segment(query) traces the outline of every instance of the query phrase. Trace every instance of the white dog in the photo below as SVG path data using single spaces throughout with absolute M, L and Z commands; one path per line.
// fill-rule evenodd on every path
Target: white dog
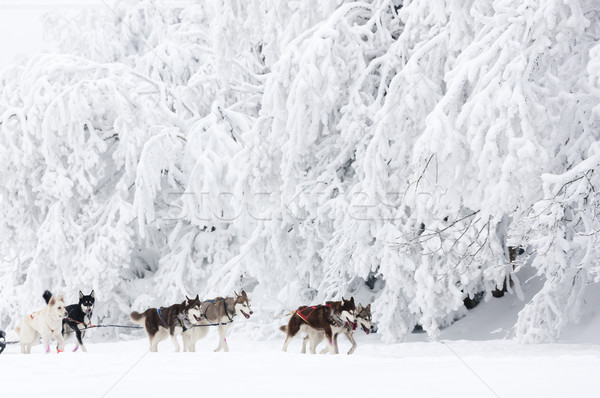
M 25 316 L 22 321 L 21 327 L 15 329 L 20 338 L 21 353 L 29 354 L 33 345 L 38 343 L 40 336 L 48 354 L 50 351 L 49 341 L 52 336 L 58 341 L 58 352 L 63 352 L 65 343 L 62 334 L 62 323 L 63 319 L 66 315 L 65 305 L 63 295 L 57 298 L 52 296 L 44 309 Z

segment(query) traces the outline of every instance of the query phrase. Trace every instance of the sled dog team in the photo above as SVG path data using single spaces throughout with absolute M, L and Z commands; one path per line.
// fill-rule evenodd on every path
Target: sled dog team
M 243 290 L 240 294 L 201 301 L 198 295 L 194 298 L 187 297 L 183 302 L 166 307 L 150 308 L 141 313 L 134 311 L 130 314 L 130 319 L 135 323 L 143 326 L 149 339 L 150 351 L 157 352 L 158 343 L 170 337 L 177 353 L 181 348 L 176 336 L 182 335 L 183 350 L 187 352 L 195 352 L 196 342 L 208 334 L 210 325 L 218 328 L 219 343 L 215 351 L 229 351 L 226 338 L 227 331 L 237 316 L 242 315 L 247 319 L 253 314 L 247 293 Z M 357 345 L 352 334 L 358 326 L 368 335 L 372 325 L 370 304 L 365 307 L 359 304 L 356 308 L 353 296 L 350 300 L 330 301 L 323 305 L 303 306 L 292 312 L 288 324 L 279 328 L 287 334 L 282 351 L 287 351 L 288 343 L 300 333 L 307 334 L 303 342 L 302 353 L 306 353 L 306 345 L 310 341 L 310 352 L 314 354 L 318 345 L 325 339 L 326 347 L 321 353 L 339 354 L 337 336 L 343 333 L 352 345 L 348 353 L 352 355 Z M 76 338 L 75 352 L 80 346 L 87 353 L 83 340 L 87 328 L 92 327 L 91 320 L 95 299 L 94 290 L 88 296 L 79 291 L 79 303 L 65 306 L 63 295 L 56 297 L 46 290 L 43 295 L 47 305 L 43 309 L 24 316 L 20 327 L 15 329 L 20 338 L 21 352 L 27 354 L 31 352 L 31 348 L 41 339 L 47 353 L 50 352 L 50 338 L 57 340 L 57 352 L 63 352 L 65 344 L 65 339 L 74 334 Z

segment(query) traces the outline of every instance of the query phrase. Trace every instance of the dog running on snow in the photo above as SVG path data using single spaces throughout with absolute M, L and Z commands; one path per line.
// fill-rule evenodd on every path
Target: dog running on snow
M 370 333 L 372 325 L 371 308 L 370 304 L 365 307 L 359 304 L 356 311 L 356 325 L 363 330 L 366 334 Z M 302 353 L 306 353 L 306 344 L 310 339 L 311 346 L 315 346 L 311 350 L 311 352 L 315 352 L 316 348 L 325 337 L 322 331 L 311 329 L 303 340 Z M 348 340 L 353 345 L 347 354 L 350 355 L 356 350 L 357 344 L 353 336 L 355 328 L 348 325 L 345 325 L 342 331 Z M 333 338 L 334 340 L 334 346 L 337 347 L 337 336 L 340 334 L 334 334 Z M 327 348 L 324 348 L 320 353 L 327 353 Z
M 83 338 L 85 335 L 85 330 L 91 326 L 91 320 L 94 304 L 95 306 L 95 295 L 93 289 L 89 295 L 85 295 L 79 290 L 79 299 L 77 304 L 71 304 L 66 307 L 67 315 L 63 320 L 62 329 L 62 334 L 65 341 L 69 340 L 71 334 L 75 334 L 77 342 L 73 352 L 77 351 L 80 346 L 81 346 L 83 352 L 88 352 L 83 342 Z M 50 292 L 46 291 L 43 296 L 47 304 L 51 297 Z
M 202 302 L 203 314 L 199 327 L 190 328 L 183 333 L 184 351 L 195 352 L 195 345 L 198 340 L 205 337 L 209 331 L 209 326 L 217 326 L 219 335 L 219 346 L 213 351 L 217 352 L 221 350 L 228 352 L 229 350 L 226 338 L 227 331 L 237 315 L 243 315 L 247 320 L 253 313 L 250 306 L 250 302 L 246 292 L 242 290 L 240 295 L 234 292 L 234 297 L 228 297 L 224 298 L 220 297 L 210 300 L 206 300 Z
M 150 308 L 142 313 L 134 311 L 130 313 L 130 318 L 134 323 L 144 325 L 147 334 L 149 339 L 151 352 L 157 352 L 158 343 L 170 336 L 176 352 L 180 352 L 180 346 L 177 340 L 177 336 L 187 329 L 200 322 L 202 316 L 201 307 L 201 303 L 198 296 L 192 299 L 186 296 L 186 300 L 179 304 L 175 304 L 168 307 Z
M 345 300 L 343 297 L 341 301 L 333 302 L 329 302 L 325 305 L 309 306 L 302 306 L 295 310 L 289 320 L 287 326 L 281 326 L 279 329 L 288 334 L 284 343 L 283 350 L 285 353 L 290 342 L 298 333 L 302 332 L 308 334 L 314 331 L 324 334 L 328 351 L 332 354 L 338 354 L 337 341 L 333 338 L 347 326 L 354 328 L 356 307 L 353 296 L 350 300 Z M 311 353 L 315 353 L 316 345 L 310 345 Z
M 63 352 L 65 343 L 62 334 L 62 325 L 63 319 L 66 315 L 65 305 L 63 295 L 61 295 L 57 298 L 47 291 L 43 295 L 49 297 L 46 307 L 40 310 L 24 316 L 20 327 L 16 327 L 15 330 L 19 337 L 21 349 L 21 353 L 30 354 L 32 346 L 38 343 L 40 336 L 42 339 L 42 343 L 46 349 L 46 353 L 50 352 L 49 340 L 52 336 L 58 341 L 58 352 Z

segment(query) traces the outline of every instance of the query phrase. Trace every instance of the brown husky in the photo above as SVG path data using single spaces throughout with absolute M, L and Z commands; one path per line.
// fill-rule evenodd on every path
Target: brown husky
M 299 332 L 310 333 L 314 330 L 325 336 L 326 340 L 327 348 L 331 354 L 338 354 L 337 344 L 337 340 L 333 338 L 347 325 L 352 328 L 355 322 L 355 311 L 356 309 L 353 297 L 349 300 L 343 299 L 337 302 L 327 302 L 326 305 L 321 305 L 309 307 L 305 306 L 300 307 L 294 312 L 289 321 L 287 326 L 282 326 L 280 329 L 288 334 L 283 347 L 283 351 L 287 351 L 288 344 Z M 311 353 L 315 353 L 316 345 L 310 345 Z
M 356 325 L 362 329 L 367 334 L 369 334 L 372 326 L 371 310 L 371 306 L 370 304 L 364 307 L 359 303 L 356 313 Z M 316 348 L 325 337 L 322 331 L 310 329 L 304 339 L 301 353 L 306 353 L 306 344 L 310 339 L 311 347 L 311 352 L 316 350 Z M 341 331 L 347 338 L 351 342 L 352 346 L 347 354 L 349 355 L 353 353 L 357 346 L 356 342 L 353 336 L 355 327 L 350 327 L 350 325 L 345 325 Z M 334 334 L 334 346 L 337 346 L 337 338 L 338 334 Z M 324 348 L 320 353 L 327 353 L 327 348 Z
M 209 331 L 209 326 L 217 326 L 219 337 L 219 346 L 213 351 L 217 352 L 223 349 L 225 352 L 229 352 L 226 336 L 227 331 L 237 315 L 243 315 L 247 320 L 253 313 L 250 306 L 249 299 L 245 291 L 241 291 L 241 295 L 234 293 L 235 297 L 228 297 L 224 298 L 220 297 L 210 300 L 206 300 L 202 302 L 202 319 L 198 325 L 185 331 L 182 336 L 184 347 L 184 351 L 195 352 L 195 345 L 198 340 L 205 337 Z
M 202 312 L 199 297 L 191 299 L 186 296 L 186 300 L 180 304 L 175 304 L 168 307 L 154 308 L 150 308 L 140 314 L 134 310 L 130 315 L 130 319 L 135 323 L 144 325 L 150 342 L 150 352 L 157 352 L 157 347 L 159 342 L 165 339 L 170 335 L 176 352 L 180 352 L 180 348 L 177 338 L 179 334 L 201 321 Z

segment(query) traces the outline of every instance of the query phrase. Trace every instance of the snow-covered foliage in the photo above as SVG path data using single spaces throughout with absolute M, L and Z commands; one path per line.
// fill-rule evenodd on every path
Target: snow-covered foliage
M 521 295 L 520 268 L 530 263 L 546 283 L 521 313 L 514 331 L 521 342 L 554 341 L 567 321 L 577 321 L 577 308 L 587 285 L 599 282 L 600 181 L 597 173 L 600 163 L 600 10 L 592 0 L 376 1 L 257 1 L 213 0 L 171 8 L 158 2 L 118 2 L 104 12 L 88 11 L 75 20 L 56 15 L 46 18 L 48 32 L 61 54 L 42 54 L 5 69 L 0 76 L 0 285 L 0 323 L 11 324 L 36 303 L 45 287 L 71 294 L 94 287 L 99 298 L 100 319 L 123 321 L 130 309 L 176 301 L 185 294 L 216 295 L 242 288 L 255 291 L 255 301 L 276 316 L 297 306 L 355 294 L 372 302 L 376 322 L 386 341 L 400 340 L 418 324 L 433 338 L 446 326 L 467 313 L 463 300 L 502 289 Z

